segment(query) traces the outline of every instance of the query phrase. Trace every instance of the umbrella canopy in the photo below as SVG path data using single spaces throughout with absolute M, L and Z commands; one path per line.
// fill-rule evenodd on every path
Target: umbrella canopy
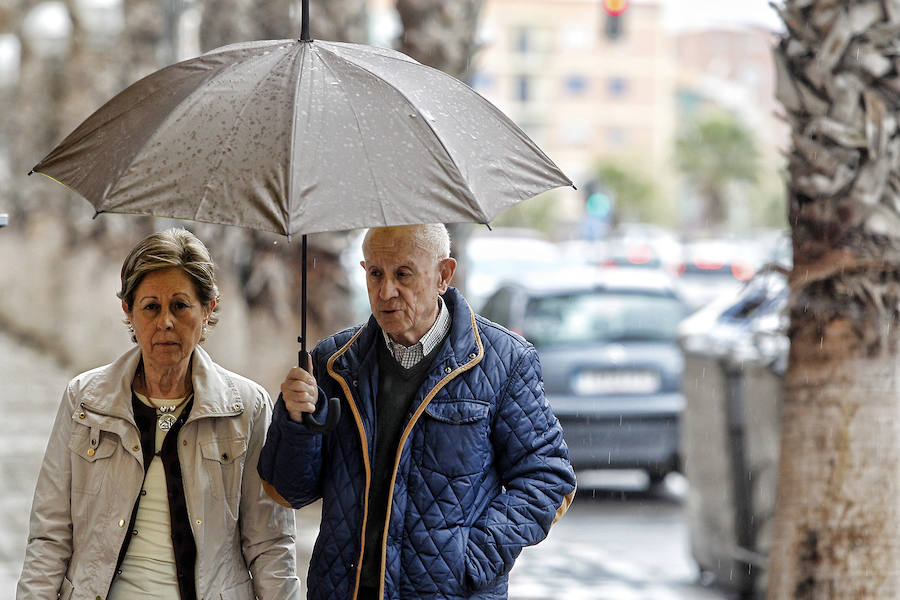
M 512 121 L 477 93 L 453 77 L 419 63 L 404 54 L 383 48 L 309 40 L 307 0 L 303 0 L 302 39 L 254 42 L 229 45 L 156 72 L 131 85 L 91 115 L 33 169 L 79 192 L 100 212 L 132 213 L 244 227 L 302 237 L 301 331 L 299 365 L 306 368 L 306 233 L 422 223 L 488 222 L 499 212 L 538 193 L 573 183 Z M 339 400 L 331 397 L 326 424 L 304 413 L 304 421 L 313 431 L 324 432 L 334 428 L 340 413 Z
M 392 50 L 354 44 L 304 40 L 276 40 L 229 45 L 153 73 L 124 90 L 87 119 L 33 169 L 79 192 L 100 212 L 134 213 L 233 225 L 291 235 L 368 227 L 422 223 L 489 222 L 496 214 L 521 201 L 549 189 L 573 184 L 560 170 L 505 114 L 459 80 Z

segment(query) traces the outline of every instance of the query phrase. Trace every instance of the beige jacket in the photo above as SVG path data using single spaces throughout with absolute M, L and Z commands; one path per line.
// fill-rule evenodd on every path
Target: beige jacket
M 131 382 L 141 355 L 137 346 L 111 364 L 76 376 L 67 387 L 50 437 L 35 490 L 25 560 L 16 595 L 17 600 L 98 600 L 106 597 L 144 474 L 140 438 L 131 407 Z M 217 366 L 199 345 L 191 358 L 195 405 L 178 435 L 178 447 L 190 524 L 197 547 L 196 574 L 197 597 L 201 600 L 281 600 L 299 598 L 295 551 L 295 524 L 293 512 L 272 501 L 263 490 L 255 467 L 272 414 L 272 400 L 258 384 Z

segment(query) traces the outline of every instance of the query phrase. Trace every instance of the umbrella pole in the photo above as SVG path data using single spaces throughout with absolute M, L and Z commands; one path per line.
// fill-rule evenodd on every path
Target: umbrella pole
M 303 234 L 301 240 L 301 260 L 302 264 L 301 275 L 301 333 L 299 341 L 301 345 L 300 356 L 300 367 L 306 369 L 307 363 L 306 357 L 307 351 L 307 335 L 306 324 L 307 302 L 307 235 Z
M 300 41 L 306 42 L 310 41 L 309 24 L 309 0 L 302 0 L 301 19 L 301 36 Z
M 298 356 L 299 367 L 308 371 L 309 363 L 307 344 L 306 315 L 307 311 L 307 235 L 303 233 L 301 240 L 301 334 L 298 340 L 301 346 Z M 302 421 L 310 431 L 317 433 L 325 433 L 334 429 L 340 417 L 340 402 L 338 398 L 328 398 L 328 413 L 324 423 L 318 421 L 309 413 L 303 413 Z

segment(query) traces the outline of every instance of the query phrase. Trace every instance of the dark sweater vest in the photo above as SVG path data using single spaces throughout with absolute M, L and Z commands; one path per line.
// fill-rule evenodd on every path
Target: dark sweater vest
M 410 369 L 405 369 L 392 355 L 383 340 L 378 340 L 377 347 L 379 372 L 378 389 L 375 406 L 376 415 L 375 454 L 366 523 L 365 546 L 361 577 L 361 585 L 378 589 L 380 582 L 383 534 L 387 516 L 387 504 L 394 464 L 402 431 L 408 420 L 411 403 L 422 385 L 443 341 L 439 342 L 432 351 Z

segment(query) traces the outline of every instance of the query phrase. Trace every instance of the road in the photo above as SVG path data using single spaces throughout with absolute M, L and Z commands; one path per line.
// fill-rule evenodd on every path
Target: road
M 725 595 L 696 584 L 697 573 L 687 547 L 687 530 L 681 502 L 686 487 L 682 479 L 670 478 L 665 489 L 653 494 L 641 491 L 639 478 L 606 473 L 589 475 L 580 479 L 581 490 L 567 515 L 553 527 L 548 538 L 540 545 L 524 550 L 510 576 L 510 600 L 721 600 Z M 0 479 L 6 488 L 0 499 L 0 598 L 12 598 L 23 558 L 31 498 L 44 447 L 66 381 L 73 375 L 46 356 L 0 332 L 0 412 L 4 443 L 0 445 Z M 308 557 L 317 531 L 318 506 L 308 507 L 298 512 L 298 567 L 304 580 Z
M 510 575 L 510 599 L 518 600 L 720 600 L 726 597 L 723 593 L 697 584 L 698 570 L 689 553 L 687 528 L 682 503 L 687 484 L 679 476 L 670 476 L 662 489 L 653 492 L 647 491 L 643 473 L 584 473 L 580 477 L 582 487 L 565 517 L 555 524 L 545 542 L 523 552 Z
M 52 360 L 20 342 L 0 333 L 0 411 L 3 442 L 0 446 L 0 479 L 5 489 L 0 497 L 0 598 L 13 598 L 15 586 L 21 567 L 26 539 L 30 506 L 39 467 L 56 411 L 69 375 Z

